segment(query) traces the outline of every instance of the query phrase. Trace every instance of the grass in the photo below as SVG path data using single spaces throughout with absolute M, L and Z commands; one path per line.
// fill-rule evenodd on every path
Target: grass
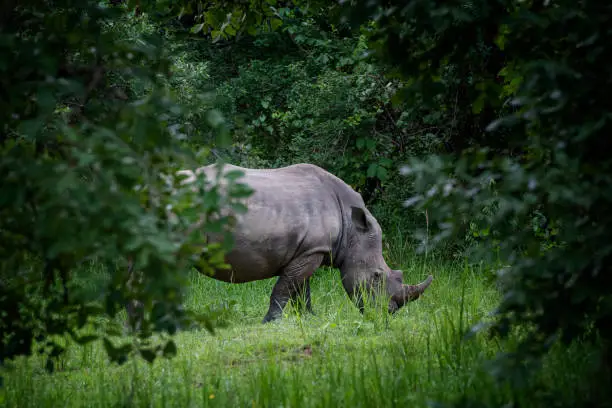
M 584 374 L 589 351 L 578 348 L 557 350 L 550 356 L 536 383 L 520 393 L 507 387 L 496 386 L 482 364 L 505 346 L 479 335 L 469 342 L 461 341 L 464 329 L 486 317 L 496 304 L 499 294 L 481 278 L 482 272 L 465 265 L 403 258 L 405 281 L 415 283 L 432 272 L 436 279 L 423 298 L 409 304 L 394 316 L 367 314 L 362 316 L 348 299 L 341 285 L 338 271 L 320 269 L 312 283 L 313 305 L 316 315 L 297 316 L 289 306 L 283 320 L 265 325 L 259 323 L 267 310 L 273 280 L 231 285 L 193 274 L 186 307 L 198 309 L 233 300 L 237 302 L 227 317 L 228 327 L 219 329 L 214 336 L 203 330 L 179 333 L 175 338 L 180 351 L 173 360 L 158 359 L 151 365 L 138 358 L 122 366 L 109 363 L 101 343 L 71 347 L 52 376 L 44 372 L 44 359 L 37 356 L 16 361 L 16 370 L 7 374 L 1 400 L 6 407 L 121 407 L 125 406 L 230 407 L 423 407 L 434 401 L 444 404 L 462 396 L 476 400 L 485 406 L 501 406 L 511 400 L 515 406 L 570 406 L 584 397 Z M 560 401 L 569 405 L 551 404 Z

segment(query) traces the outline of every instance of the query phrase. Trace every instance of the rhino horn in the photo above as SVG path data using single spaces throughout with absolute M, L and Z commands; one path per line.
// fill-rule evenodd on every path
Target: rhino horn
M 429 275 L 426 280 L 416 285 L 405 285 L 407 284 L 402 285 L 402 292 L 400 300 L 400 303 L 403 304 L 413 301 L 419 298 L 430 285 L 433 280 L 433 276 Z

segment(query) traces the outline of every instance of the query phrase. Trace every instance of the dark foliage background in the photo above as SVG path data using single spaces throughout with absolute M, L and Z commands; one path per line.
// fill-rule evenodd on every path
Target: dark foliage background
M 512 354 L 500 355 L 493 372 L 519 386 L 553 344 L 582 342 L 596 345 L 602 354 L 596 363 L 602 385 L 609 379 L 612 302 L 610 295 L 611 166 L 608 150 L 610 76 L 607 59 L 610 52 L 612 5 L 593 1 L 470 1 L 440 2 L 432 0 L 355 2 L 281 1 L 82 2 L 34 1 L 3 3 L 0 24 L 2 195 L 0 200 L 2 360 L 29 353 L 35 338 L 55 356 L 63 351 L 45 340 L 47 334 L 75 333 L 95 316 L 112 317 L 130 295 L 144 298 L 150 318 L 143 332 L 174 331 L 176 319 L 186 319 L 180 308 L 181 278 L 197 248 L 198 236 L 185 236 L 185 226 L 203 211 L 213 217 L 222 207 L 241 208 L 234 200 L 249 194 L 239 184 L 227 198 L 217 194 L 214 185 L 202 186 L 201 194 L 174 194 L 159 174 L 220 158 L 251 167 L 275 167 L 300 162 L 315 163 L 336 174 L 360 192 L 385 229 L 385 240 L 401 239 L 448 257 L 461 257 L 487 265 L 483 279 L 495 279 L 504 296 L 487 331 L 495 337 L 520 332 L 522 340 Z M 80 263 L 95 257 L 107 263 L 112 278 L 101 287 L 98 299 L 82 299 L 69 284 Z M 145 279 L 135 290 L 124 285 L 126 270 L 113 264 L 129 254 L 137 258 Z M 172 343 L 148 347 L 142 334 L 142 357 L 173 353 Z M 117 348 L 107 339 L 109 353 L 120 361 L 133 347 Z M 168 225 L 167 203 L 176 206 L 181 222 Z M 208 264 L 220 263 L 222 248 L 212 248 Z M 97 323 L 108 336 L 117 331 Z

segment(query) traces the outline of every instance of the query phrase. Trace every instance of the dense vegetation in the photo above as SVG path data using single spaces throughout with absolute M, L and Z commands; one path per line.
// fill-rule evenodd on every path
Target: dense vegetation
M 209 403 L 304 406 L 348 404 L 420 405 L 435 401 L 461 406 L 605 404 L 609 399 L 612 329 L 610 214 L 612 174 L 605 136 L 612 107 L 608 99 L 611 4 L 591 1 L 480 1 L 438 2 L 433 0 L 348 2 L 292 1 L 204 2 L 31 0 L 0 5 L 0 150 L 0 311 L 0 363 L 16 377 L 6 382 L 2 397 L 14 405 L 56 404 L 79 386 L 38 372 L 38 383 L 24 377 L 40 357 L 27 357 L 40 350 L 47 371 L 80 359 L 75 343 L 85 344 L 78 370 L 101 364 L 101 346 L 113 362 L 123 363 L 133 356 L 134 380 L 128 393 L 117 384 L 98 394 L 101 404 L 150 404 L 150 399 L 180 397 L 181 405 Z M 332 297 L 322 302 L 323 314 L 309 319 L 296 316 L 272 328 L 258 327 L 249 317 L 256 304 L 266 307 L 267 282 L 236 288 L 205 279 L 192 279 L 189 266 L 195 261 L 206 268 L 220 264 L 227 246 L 202 245 L 202 231 L 229 231 L 232 216 L 220 216 L 220 209 L 244 210 L 235 200 L 250 193 L 236 178 L 228 196 L 221 195 L 213 182 L 202 183 L 198 192 L 179 188 L 167 174 L 219 160 L 254 167 L 276 167 L 299 162 L 317 163 L 358 190 L 385 230 L 385 256 L 415 277 L 426 270 L 437 274 L 435 294 L 394 317 L 360 315 L 339 297 L 337 275 L 321 270 L 319 288 Z M 155 387 L 138 375 L 136 354 L 149 361 L 178 354 L 175 360 L 156 362 L 145 371 L 172 389 L 180 380 L 166 380 L 158 371 L 182 372 L 203 391 L 197 398 L 189 390 L 140 393 L 139 384 Z M 135 297 L 144 303 L 145 319 L 136 336 L 121 330 L 124 303 Z M 222 383 L 224 371 L 210 366 L 248 357 L 261 358 Z M 202 372 L 186 366 L 200 341 L 210 345 Z M 177 328 L 200 324 L 208 329 L 228 325 L 215 341 L 198 332 L 176 332 Z M 222 343 L 254 331 L 263 334 L 227 351 Z M 126 258 L 135 259 L 141 279 L 127 283 Z M 313 355 L 309 364 L 270 367 L 265 360 L 298 361 Z M 189 228 L 203 213 L 208 215 L 203 230 Z M 74 405 L 88 403 L 82 389 Z M 300 349 L 284 355 L 275 346 Z M 111 376 L 104 367 L 94 381 Z M 275 377 L 285 385 L 273 393 Z M 318 388 L 327 399 L 312 397 Z M 380 359 L 359 360 L 370 353 Z

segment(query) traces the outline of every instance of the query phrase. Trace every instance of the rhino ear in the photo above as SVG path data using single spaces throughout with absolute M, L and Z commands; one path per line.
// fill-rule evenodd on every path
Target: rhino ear
M 364 210 L 362 208 L 351 206 L 351 218 L 354 225 L 361 231 L 367 231 L 369 228 L 367 217 Z

